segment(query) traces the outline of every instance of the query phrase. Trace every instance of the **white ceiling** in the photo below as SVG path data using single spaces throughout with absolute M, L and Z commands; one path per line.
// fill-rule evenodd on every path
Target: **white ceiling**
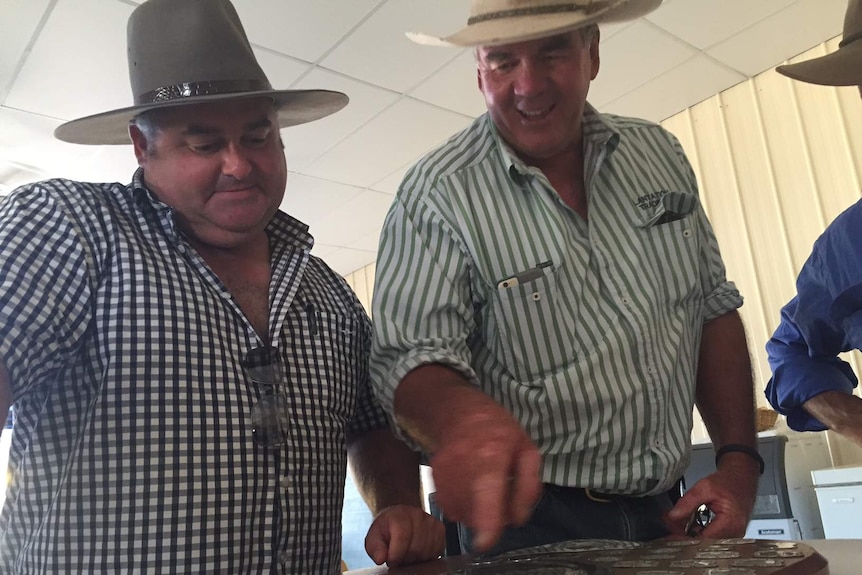
M 404 37 L 405 30 L 447 35 L 467 22 L 468 0 L 233 0 L 264 70 L 276 88 L 326 88 L 346 92 L 352 100 L 345 110 L 325 119 L 283 131 L 290 174 L 282 209 L 309 224 L 316 241 L 314 252 L 344 275 L 374 261 L 381 223 L 407 167 L 485 110 L 478 92 L 471 50 L 416 46 Z M 130 146 L 77 146 L 53 140 L 52 131 L 60 122 L 132 104 L 124 52 L 126 21 L 137 2 L 122 0 L 0 0 L 0 193 L 27 181 L 57 176 L 86 180 L 127 182 L 136 166 Z M 846 0 L 664 0 L 663 6 L 642 20 L 602 28 L 601 71 L 590 92 L 590 102 L 603 111 L 639 116 L 659 121 L 841 33 Z

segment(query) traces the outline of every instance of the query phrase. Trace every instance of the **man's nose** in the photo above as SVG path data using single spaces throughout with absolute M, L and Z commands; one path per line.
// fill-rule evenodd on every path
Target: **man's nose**
M 547 67 L 540 62 L 526 59 L 521 62 L 516 71 L 516 75 L 514 85 L 516 94 L 524 96 L 531 96 L 540 93 L 547 87 L 548 77 Z
M 225 148 L 223 154 L 223 161 L 222 172 L 238 180 L 246 178 L 252 172 L 252 166 L 247 156 L 247 151 L 241 146 L 234 143 L 230 143 Z

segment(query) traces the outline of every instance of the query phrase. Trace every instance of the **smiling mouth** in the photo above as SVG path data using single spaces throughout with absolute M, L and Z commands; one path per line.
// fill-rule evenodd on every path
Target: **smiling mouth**
M 549 115 L 554 108 L 554 105 L 538 110 L 517 110 L 521 117 L 528 121 L 538 121 L 543 119 Z

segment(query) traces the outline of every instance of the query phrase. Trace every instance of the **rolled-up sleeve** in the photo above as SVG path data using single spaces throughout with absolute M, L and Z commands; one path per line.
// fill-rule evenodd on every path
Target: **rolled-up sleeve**
M 385 408 L 392 414 L 395 390 L 409 372 L 423 365 L 435 363 L 445 365 L 458 371 L 468 380 L 477 384 L 476 374 L 470 365 L 469 335 L 475 327 L 470 289 L 470 260 L 451 224 L 439 208 L 426 198 L 434 198 L 435 194 L 421 194 L 427 199 L 419 200 L 406 187 L 423 185 L 422 178 L 408 175 L 401 194 L 397 197 L 386 218 L 380 241 L 372 306 L 374 333 L 371 358 L 371 367 L 376 394 Z
M 828 391 L 851 393 L 857 384 L 857 379 L 850 365 L 840 359 L 838 354 L 860 346 L 862 342 L 862 255 L 859 247 L 862 243 L 862 210 L 858 204 L 839 216 L 817 241 L 797 280 L 797 295 L 781 310 L 781 322 L 766 346 L 773 375 L 766 388 L 766 397 L 773 408 L 787 417 L 789 427 L 802 431 L 823 431 L 827 427 L 803 409 L 802 405 L 815 396 Z

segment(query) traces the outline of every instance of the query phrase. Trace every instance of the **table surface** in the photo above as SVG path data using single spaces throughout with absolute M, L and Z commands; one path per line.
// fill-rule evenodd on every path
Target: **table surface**
M 837 539 L 829 540 L 808 540 L 800 542 L 815 550 L 828 561 L 829 575 L 859 575 L 860 571 L 859 563 L 862 558 L 862 540 Z M 452 568 L 465 563 L 465 557 L 459 557 L 448 560 L 438 560 L 427 563 L 389 571 L 385 566 L 353 570 L 347 572 L 348 575 L 379 575 L 389 573 L 393 575 L 436 575 L 448 573 Z

